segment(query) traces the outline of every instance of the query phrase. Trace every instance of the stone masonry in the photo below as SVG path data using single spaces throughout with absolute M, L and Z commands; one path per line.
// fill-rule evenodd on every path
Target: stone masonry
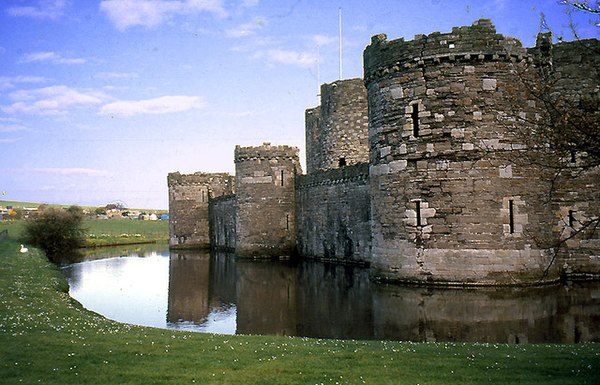
M 373 233 L 372 266 L 377 275 L 409 281 L 441 281 L 468 283 L 492 283 L 504 278 L 507 283 L 526 281 L 541 276 L 551 261 L 551 254 L 537 248 L 529 232 L 542 233 L 547 231 L 551 215 L 537 192 L 549 190 L 548 182 L 537 177 L 540 173 L 528 167 L 517 168 L 498 156 L 500 152 L 520 146 L 497 120 L 498 111 L 504 111 L 503 96 L 517 78 L 510 73 L 513 64 L 528 55 L 518 40 L 498 35 L 489 20 L 480 20 L 470 27 L 455 28 L 451 33 L 420 36 L 408 43 L 401 40 L 389 41 L 382 35 L 373 37 L 371 45 L 365 49 L 365 83 L 368 89 L 371 154 L 371 177 Z
M 226 173 L 198 173 L 183 175 L 178 172 L 168 174 L 170 222 L 170 246 L 174 248 L 183 248 L 206 247 L 210 245 L 209 218 L 209 200 L 212 198 L 233 193 L 233 177 Z
M 235 150 L 237 215 L 236 220 L 236 252 L 243 255 L 289 255 L 294 252 L 296 240 L 295 215 L 296 211 L 295 198 L 295 184 L 296 174 L 301 173 L 298 148 L 286 146 L 273 146 L 265 142 L 262 146 L 254 147 L 246 147 L 236 146 Z
M 600 232 L 598 228 L 586 237 L 567 238 L 587 220 L 600 217 L 600 170 L 578 168 L 576 161 L 586 154 L 576 154 L 572 173 L 562 173 L 559 179 L 551 178 L 547 170 L 533 163 L 516 162 L 513 154 L 526 153 L 527 145 L 501 120 L 513 113 L 506 102 L 518 85 L 517 69 L 524 64 L 541 62 L 550 67 L 563 93 L 580 99 L 582 104 L 598 103 L 600 91 L 598 50 L 585 50 L 576 42 L 553 45 L 542 34 L 535 48 L 525 49 L 517 39 L 498 34 L 490 20 L 480 19 L 471 26 L 453 28 L 451 32 L 416 36 L 413 41 L 390 40 L 384 35 L 376 35 L 364 52 L 364 79 L 341 80 L 321 86 L 321 106 L 306 110 L 307 175 L 301 175 L 297 148 L 285 146 L 236 147 L 234 156 L 236 165 L 235 192 L 226 174 L 200 174 L 203 182 L 195 182 L 198 177 L 169 173 L 172 246 L 189 246 L 210 243 L 212 247 L 234 250 L 238 256 L 274 256 L 289 255 L 370 265 L 373 278 L 394 281 L 451 285 L 515 285 L 551 282 L 563 276 L 600 276 Z M 520 116 L 536 118 L 536 102 L 522 99 Z M 539 240 L 569 238 L 558 248 L 547 247 Z M 598 39 L 586 42 L 599 47 Z M 210 202 L 202 201 L 203 190 Z
M 362 79 L 350 79 L 321 85 L 321 106 L 306 111 L 306 131 L 307 173 L 311 174 L 318 171 L 323 171 L 360 163 L 368 163 L 368 120 L 366 91 Z

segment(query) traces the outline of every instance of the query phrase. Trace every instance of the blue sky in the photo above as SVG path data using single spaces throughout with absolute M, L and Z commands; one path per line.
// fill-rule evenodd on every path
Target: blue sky
M 483 1 L 439 0 L 351 0 L 345 1 L 309 0 L 3 0 L 0 7 L 0 199 L 101 206 L 118 200 L 130 207 L 168 208 L 166 178 L 168 172 L 234 172 L 233 155 L 234 145 L 258 145 L 265 141 L 298 146 L 304 156 L 304 110 L 317 105 L 318 83 L 328 83 L 339 78 L 338 9 L 343 9 L 343 78 L 362 77 L 362 52 L 374 34 L 385 33 L 389 39 L 412 39 L 415 34 L 450 31 L 453 26 L 469 25 L 480 17 L 491 18 L 499 33 L 520 38 L 525 46 L 534 45 L 542 11 L 555 34 L 571 40 L 565 9 L 556 0 L 497 0 Z M 586 37 L 598 37 L 598 28 L 590 24 L 587 15 L 575 14 L 579 33 Z

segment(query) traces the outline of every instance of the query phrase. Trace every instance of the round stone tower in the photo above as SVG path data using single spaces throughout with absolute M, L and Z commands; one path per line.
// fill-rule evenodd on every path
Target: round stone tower
M 515 79 L 514 70 L 528 55 L 517 39 L 498 35 L 490 20 L 482 19 L 467 27 L 454 28 L 451 32 L 416 36 L 413 41 L 387 40 L 385 35 L 375 35 L 364 53 L 364 75 L 369 107 L 370 178 L 372 199 L 372 267 L 375 275 L 385 279 L 418 282 L 470 284 L 514 284 L 556 278 L 556 268 L 544 275 L 544 270 L 551 265 L 551 255 L 537 246 L 535 240 L 550 235 L 542 223 L 548 223 L 549 207 L 543 203 L 544 180 L 532 166 L 514 164 L 507 155 L 522 147 L 500 121 L 510 114 L 505 100 Z
M 306 134 L 307 174 L 367 162 L 369 158 L 368 143 L 368 115 L 365 85 L 361 79 L 355 79 L 341 80 L 321 85 L 321 106 L 306 111 Z
M 250 147 L 236 146 L 235 151 L 237 211 L 236 228 L 236 254 L 242 256 L 263 256 L 290 255 L 294 252 L 296 240 L 295 219 L 295 180 L 296 174 L 301 174 L 298 148 L 287 146 L 273 146 L 265 142 L 262 146 Z

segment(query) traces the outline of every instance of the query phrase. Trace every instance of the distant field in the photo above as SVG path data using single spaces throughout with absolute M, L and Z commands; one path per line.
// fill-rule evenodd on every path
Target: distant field
M 37 207 L 41 204 L 40 203 L 30 202 L 12 201 L 4 200 L 0 200 L 0 206 L 6 207 L 7 206 L 12 206 L 17 208 L 28 207 L 28 208 Z M 59 206 L 61 205 L 57 205 L 55 206 Z
M 118 244 L 142 242 L 168 240 L 169 236 L 169 222 L 164 220 L 156 221 L 147 221 L 127 219 L 109 219 L 101 220 L 93 219 L 84 221 L 84 228 L 86 232 L 88 244 L 98 246 L 109 244 Z
M 89 246 L 99 246 L 117 244 L 127 244 L 132 243 L 161 241 L 168 240 L 169 236 L 169 225 L 168 221 L 146 221 L 127 219 L 85 219 L 83 225 L 86 235 L 86 240 Z M 12 221 L 0 221 L 0 233 L 4 230 L 8 230 L 9 238 L 20 242 L 24 221 L 20 220 L 14 220 Z
M 9 206 L 16 208 L 36 208 L 45 203 L 35 202 L 14 201 L 4 200 L 0 200 L 0 206 L 4 207 Z M 142 208 L 127 208 L 130 210 L 142 211 L 158 213 L 165 213 L 169 210 L 160 209 Z M 68 204 L 48 204 L 48 206 L 53 207 L 69 207 L 73 205 Z M 102 206 L 80 206 L 78 207 L 92 211 L 99 207 L 104 207 Z
M 144 242 L 155 242 L 168 240 L 169 236 L 169 228 L 168 221 L 145 221 L 129 219 L 85 219 L 83 225 L 86 235 L 86 241 L 89 246 L 98 246 L 135 243 Z M 0 220 L 0 232 L 8 230 L 9 238 L 20 242 L 24 222 L 21 220 Z M 16 208 L 36 208 L 44 203 L 18 201 L 0 200 L 0 206 L 4 207 L 9 206 Z M 164 213 L 168 211 L 164 210 L 143 209 L 132 208 L 131 210 L 159 213 Z M 86 210 L 93 213 L 97 206 L 79 206 Z M 50 204 L 47 206 L 56 207 L 68 207 L 72 205 Z

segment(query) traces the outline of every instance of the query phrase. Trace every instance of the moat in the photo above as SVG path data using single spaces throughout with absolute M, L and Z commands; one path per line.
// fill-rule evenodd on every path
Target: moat
M 390 340 L 524 343 L 574 343 L 600 340 L 600 282 L 575 282 L 545 287 L 454 289 L 380 284 L 370 281 L 368 269 L 362 267 L 306 261 L 259 261 L 235 258 L 232 254 L 195 251 L 170 251 L 166 245 L 148 245 L 125 248 L 110 248 L 90 255 L 86 261 L 68 266 L 63 269 L 71 287 L 70 294 L 87 308 L 117 321 L 163 328 L 226 334 L 267 334 L 342 339 L 386 339 Z

